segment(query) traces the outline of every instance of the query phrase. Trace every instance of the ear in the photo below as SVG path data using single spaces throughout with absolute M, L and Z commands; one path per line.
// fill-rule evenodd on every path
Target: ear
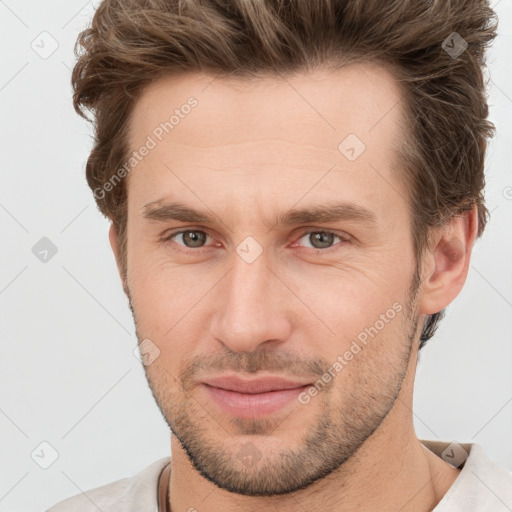
M 124 277 L 121 262 L 119 247 L 119 241 L 118 232 L 113 222 L 112 221 L 109 231 L 109 239 L 112 250 L 115 258 L 118 271 L 122 283 L 123 289 L 126 293 L 127 288 L 127 284 Z
M 436 230 L 433 235 L 431 247 L 424 255 L 422 268 L 423 274 L 419 306 L 419 312 L 423 314 L 433 314 L 442 310 L 456 298 L 465 283 L 469 267 L 471 254 L 478 230 L 478 214 L 476 206 L 469 212 L 465 212 L 452 218 L 446 225 Z

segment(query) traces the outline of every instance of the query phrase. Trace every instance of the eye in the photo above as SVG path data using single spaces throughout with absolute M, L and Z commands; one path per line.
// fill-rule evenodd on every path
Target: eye
M 302 246 L 299 242 L 304 238 L 309 245 L 305 245 L 305 248 L 316 250 L 321 250 L 325 251 L 330 249 L 336 245 L 340 245 L 336 241 L 348 243 L 349 239 L 330 231 L 325 231 L 309 231 L 302 234 L 298 241 L 293 244 L 292 247 Z M 199 249 L 205 247 L 207 239 L 210 236 L 205 231 L 199 230 L 180 230 L 182 231 L 172 232 L 167 234 L 162 237 L 162 242 L 173 241 L 179 246 L 181 246 L 183 251 L 188 252 L 189 249 Z
M 337 238 L 340 242 L 347 242 L 348 240 L 335 233 L 328 231 L 310 231 L 303 234 L 299 240 L 299 241 L 305 238 L 311 245 L 310 248 L 319 250 L 326 249 L 330 249 L 333 245 Z
M 182 231 L 174 232 L 164 236 L 163 240 L 168 241 L 174 239 L 175 237 L 179 240 L 181 237 L 181 243 L 175 240 L 178 245 L 181 245 L 187 248 L 201 248 L 209 235 L 203 231 L 197 230 L 184 230 Z

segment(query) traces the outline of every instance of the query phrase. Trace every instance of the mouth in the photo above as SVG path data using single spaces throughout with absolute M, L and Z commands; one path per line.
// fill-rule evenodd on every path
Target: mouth
M 216 379 L 210 379 L 202 383 L 201 386 L 211 403 L 215 404 L 218 408 L 227 414 L 243 418 L 250 418 L 254 419 L 261 418 L 278 411 L 297 398 L 301 392 L 305 391 L 312 384 L 291 381 L 276 377 L 247 381 L 242 380 L 237 377 L 227 377 Z

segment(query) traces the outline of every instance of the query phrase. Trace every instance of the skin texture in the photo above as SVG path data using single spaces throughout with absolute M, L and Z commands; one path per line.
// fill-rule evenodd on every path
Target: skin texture
M 419 269 L 415 267 L 408 196 L 393 161 L 403 128 L 401 92 L 391 75 L 378 65 L 360 64 L 338 69 L 253 80 L 228 79 L 194 73 L 163 79 L 150 85 L 138 100 L 130 124 L 130 147 L 139 148 L 158 125 L 192 96 L 199 102 L 152 150 L 128 176 L 127 270 L 121 268 L 116 230 L 111 226 L 110 240 L 134 317 L 139 341 L 147 339 L 160 353 L 145 369 L 153 395 L 172 432 L 171 510 L 225 511 L 238 510 L 292 511 L 305 510 L 428 511 L 438 503 L 460 472 L 426 449 L 415 436 L 412 417 L 412 401 L 419 337 L 425 316 L 443 309 L 455 298 L 464 284 L 477 228 L 476 210 L 455 219 L 432 233 L 432 250 L 427 252 Z M 241 418 L 224 413 L 211 401 L 201 385 L 203 378 L 236 373 L 246 378 L 273 375 L 314 383 L 342 356 L 363 331 L 378 324 L 378 333 L 370 338 L 317 395 L 305 405 L 296 400 L 266 418 Z M 371 211 L 376 221 L 370 225 L 349 218 L 325 223 L 276 224 L 277 214 L 293 209 L 320 206 L 337 201 L 351 202 Z M 215 217 L 214 224 L 144 218 L 144 206 L 153 201 L 176 201 Z M 365 150 L 352 162 L 337 147 L 351 133 L 365 144 Z M 250 235 L 263 252 L 250 264 L 236 249 Z M 163 237 L 187 228 L 188 236 Z M 336 234 L 317 239 L 322 230 Z

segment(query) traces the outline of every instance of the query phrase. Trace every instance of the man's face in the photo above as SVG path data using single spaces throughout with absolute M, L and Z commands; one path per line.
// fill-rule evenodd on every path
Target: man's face
M 145 369 L 152 392 L 166 420 L 198 471 L 217 486 L 246 495 L 282 494 L 302 488 L 334 471 L 364 443 L 392 409 L 406 373 L 418 324 L 417 303 L 411 291 L 415 267 L 407 194 L 393 161 L 403 128 L 401 94 L 392 77 L 380 68 L 360 65 L 337 70 L 254 81 L 228 80 L 193 73 L 153 83 L 138 101 L 131 122 L 131 150 L 154 145 L 128 177 L 127 288 L 140 342 L 150 358 Z M 316 393 L 306 386 L 271 412 L 255 405 L 255 396 L 248 398 L 246 407 L 219 404 L 218 393 L 203 384 L 206 379 L 233 374 L 247 380 L 273 375 L 306 384 L 321 381 Z M 212 218 L 212 222 L 167 218 L 165 204 L 178 203 Z M 338 219 L 283 216 L 290 210 L 316 210 L 344 203 Z M 172 130 L 156 129 L 178 109 Z M 191 96 L 198 102 L 192 108 L 183 107 Z

